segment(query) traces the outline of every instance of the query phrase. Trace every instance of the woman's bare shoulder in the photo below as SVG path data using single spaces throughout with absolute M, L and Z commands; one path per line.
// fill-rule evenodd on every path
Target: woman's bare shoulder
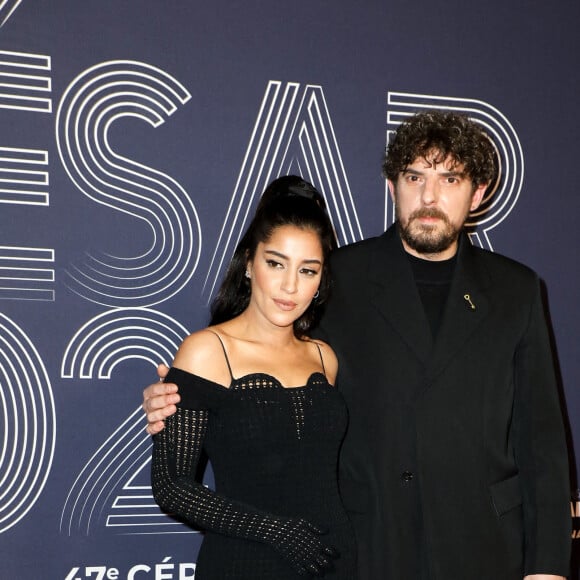
M 338 371 L 338 360 L 334 351 L 328 343 L 319 339 L 309 339 L 319 347 L 328 381 L 334 385 Z
M 224 352 L 218 333 L 209 328 L 206 328 L 195 332 L 186 337 L 180 346 L 173 361 L 173 366 L 223 385 L 228 385 L 231 379 L 228 368 Z

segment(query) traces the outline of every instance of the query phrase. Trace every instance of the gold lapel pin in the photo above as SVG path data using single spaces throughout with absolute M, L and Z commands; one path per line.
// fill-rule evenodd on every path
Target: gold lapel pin
M 476 308 L 475 304 L 472 302 L 471 297 L 469 293 L 466 293 L 463 298 L 467 303 L 469 307 L 471 310 L 475 310 Z

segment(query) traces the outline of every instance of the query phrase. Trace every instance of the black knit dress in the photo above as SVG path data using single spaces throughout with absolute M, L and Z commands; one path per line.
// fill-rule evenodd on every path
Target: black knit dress
M 322 373 L 313 373 L 304 387 L 284 388 L 274 376 L 255 374 L 233 379 L 229 388 L 172 367 L 165 381 L 178 384 L 181 401 L 177 413 L 166 420 L 166 428 L 154 438 L 152 481 L 155 498 L 164 509 L 206 532 L 197 562 L 196 580 L 294 580 L 310 576 L 304 566 L 309 557 L 316 558 L 321 544 L 334 548 L 339 555 L 323 577 L 335 580 L 352 580 L 356 577 L 354 537 L 339 496 L 337 480 L 338 451 L 347 426 L 347 411 L 342 397 Z M 194 479 L 202 449 L 206 452 L 214 472 L 215 492 L 204 487 Z M 312 530 L 309 523 L 326 532 L 320 535 Z

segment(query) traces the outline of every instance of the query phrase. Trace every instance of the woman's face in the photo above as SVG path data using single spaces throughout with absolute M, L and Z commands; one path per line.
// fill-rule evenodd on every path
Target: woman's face
M 317 233 L 310 229 L 302 229 L 295 226 L 280 226 L 274 230 L 270 238 L 258 244 L 253 260 L 248 262 L 248 269 L 251 279 L 251 295 L 249 309 L 253 309 L 271 323 L 281 327 L 290 326 L 306 311 L 319 287 L 322 273 L 323 253 L 321 242 Z

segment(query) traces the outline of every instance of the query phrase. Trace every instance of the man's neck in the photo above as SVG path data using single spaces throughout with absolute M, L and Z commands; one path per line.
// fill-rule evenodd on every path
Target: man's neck
M 421 253 L 408 246 L 408 244 L 403 240 L 401 240 L 403 245 L 404 250 L 409 254 L 417 258 L 429 261 L 443 261 L 448 260 L 452 258 L 456 255 L 458 248 L 458 242 L 457 240 L 450 246 L 446 249 L 440 252 L 432 253 Z

